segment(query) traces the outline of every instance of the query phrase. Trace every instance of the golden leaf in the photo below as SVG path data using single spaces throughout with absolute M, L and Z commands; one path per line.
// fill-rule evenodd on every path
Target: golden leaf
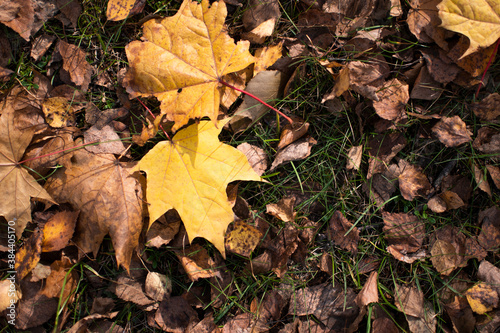
M 175 131 L 192 119 L 207 116 L 215 123 L 217 119 L 221 97 L 221 85 L 219 81 L 224 75 L 244 69 L 254 61 L 253 56 L 248 52 L 249 42 L 241 41 L 235 44 L 233 39 L 224 31 L 223 26 L 227 11 L 223 1 L 216 2 L 209 6 L 209 0 L 203 0 L 201 4 L 185 0 L 176 14 L 161 20 L 157 19 L 146 22 L 143 27 L 143 42 L 135 41 L 127 45 L 126 52 L 131 67 L 124 80 L 124 85 L 132 97 L 143 96 L 156 96 L 161 102 L 161 113 L 166 115 L 168 120 L 176 122 L 171 130 Z
M 234 215 L 226 193 L 226 188 L 229 183 L 236 180 L 246 180 L 261 181 L 260 176 L 253 170 L 244 154 L 235 148 L 220 142 L 217 137 L 227 120 L 219 122 L 219 128 L 209 121 L 202 121 L 198 124 L 192 125 L 178 132 L 171 141 L 160 142 L 144 156 L 136 167 L 147 173 L 147 190 L 146 194 L 149 205 L 150 225 L 168 210 L 175 208 L 183 220 L 190 242 L 196 237 L 202 237 L 213 243 L 223 256 L 225 255 L 224 244 L 224 235 L 228 225 L 233 221 Z

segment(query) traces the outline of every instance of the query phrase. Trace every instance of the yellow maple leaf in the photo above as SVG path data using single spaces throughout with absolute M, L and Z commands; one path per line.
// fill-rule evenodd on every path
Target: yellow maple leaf
M 147 188 L 146 193 L 150 218 L 150 225 L 168 210 L 176 209 L 183 221 L 190 241 L 197 237 L 202 237 L 210 241 L 225 257 L 224 235 L 228 225 L 234 220 L 234 215 L 226 193 L 226 188 L 229 183 L 236 180 L 257 181 L 262 181 L 261 177 L 252 169 L 245 155 L 235 148 L 220 142 L 218 136 L 223 126 L 228 120 L 220 121 L 219 129 L 211 122 L 205 120 L 181 130 L 173 137 L 172 141 L 164 141 L 159 143 L 144 156 L 136 167 L 147 173 Z
M 188 123 L 189 119 L 207 116 L 215 123 L 218 116 L 221 92 L 220 80 L 224 75 L 241 70 L 255 61 L 253 57 L 248 51 L 249 41 L 241 41 L 235 44 L 233 39 L 224 31 L 223 26 L 227 11 L 223 1 L 215 2 L 210 6 L 208 0 L 203 0 L 201 4 L 185 0 L 176 14 L 172 17 L 150 20 L 143 25 L 143 41 L 134 41 L 126 46 L 126 52 L 130 67 L 123 84 L 132 97 L 143 96 L 156 96 L 161 102 L 161 113 L 166 115 L 168 120 L 175 121 L 173 132 Z
M 0 202 L 0 216 L 4 216 L 7 221 L 13 221 L 8 224 L 15 229 L 16 235 L 19 238 L 23 232 L 28 222 L 31 222 L 31 203 L 30 198 L 36 198 L 44 200 L 51 203 L 55 203 L 51 196 L 46 192 L 19 162 L 20 161 L 34 134 L 35 128 L 18 127 L 18 119 L 16 123 L 15 111 L 13 105 L 19 97 L 22 90 L 20 87 L 16 87 L 0 106 L 2 113 L 0 117 L 0 162 L 0 186 L 2 189 L 2 194 Z
M 481 47 L 488 47 L 497 41 L 500 37 L 500 0 L 476 0 L 472 1 L 464 0 L 444 0 L 438 5 L 439 15 L 442 21 L 442 27 L 465 35 L 469 38 L 470 42 L 469 48 L 462 56 L 462 58 L 476 51 Z

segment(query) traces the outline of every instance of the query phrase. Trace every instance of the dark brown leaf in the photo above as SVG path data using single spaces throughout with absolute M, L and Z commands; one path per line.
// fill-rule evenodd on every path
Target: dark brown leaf
M 384 226 L 385 238 L 389 245 L 393 245 L 400 251 L 404 251 L 405 253 L 418 251 L 422 245 L 423 240 L 425 236 L 425 229 L 424 222 L 414 215 L 410 215 L 405 213 L 393 213 L 383 212 Z
M 164 331 L 178 333 L 184 333 L 187 327 L 193 322 L 197 321 L 197 313 L 188 303 L 185 299 L 179 296 L 175 296 L 162 301 L 155 315 L 155 321 Z
M 473 141 L 471 137 L 472 133 L 468 130 L 467 130 L 465 122 L 458 116 L 454 116 L 452 117 L 443 117 L 432 129 L 433 132 L 443 144 L 448 147 L 455 147 L 468 142 Z
M 329 240 L 334 241 L 335 244 L 348 251 L 355 255 L 358 250 L 357 248 L 360 237 L 359 234 L 359 230 L 349 221 L 348 221 L 340 211 L 336 211 L 333 215 L 329 222 L 327 233 Z
M 398 178 L 399 180 L 399 187 L 402 195 L 404 199 L 411 201 L 418 196 L 426 197 L 431 191 L 432 187 L 427 177 L 421 172 L 419 167 L 410 164 L 404 160 L 400 160 L 399 166 L 401 173 Z

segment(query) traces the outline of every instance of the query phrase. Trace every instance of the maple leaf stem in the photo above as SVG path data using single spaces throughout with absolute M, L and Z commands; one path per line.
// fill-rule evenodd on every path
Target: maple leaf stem
M 24 160 L 20 161 L 15 164 L 19 165 L 33 160 L 39 159 L 53 155 L 72 150 L 81 148 L 85 146 L 94 145 L 92 144 L 101 143 L 98 141 L 94 141 L 87 143 L 68 148 L 53 152 L 39 156 L 34 157 Z
M 498 39 L 496 43 L 495 48 L 492 54 L 491 55 L 487 65 L 484 71 L 478 86 L 475 96 L 476 100 L 478 98 L 479 92 L 483 84 L 483 80 L 494 58 L 497 52 L 499 44 L 500 44 L 500 39 Z
M 220 83 L 230 88 L 247 95 L 252 98 L 256 100 L 262 104 L 266 106 L 285 118 L 290 124 L 293 124 L 293 120 L 289 117 L 284 114 L 283 113 L 256 96 L 246 91 L 233 86 L 226 82 L 220 79 L 219 78 L 219 83 Z
M 141 104 L 149 113 L 153 118 L 154 119 L 156 119 L 156 117 L 150 109 L 144 104 L 140 98 L 138 98 L 138 100 Z M 169 141 L 170 139 L 170 138 L 166 131 L 164 129 L 160 123 L 159 126 L 164 133 L 168 139 Z

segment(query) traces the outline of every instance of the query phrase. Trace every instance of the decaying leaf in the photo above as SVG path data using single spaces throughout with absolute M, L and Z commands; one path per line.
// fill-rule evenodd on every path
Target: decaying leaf
M 215 266 L 215 262 L 213 260 L 209 255 L 206 249 L 197 244 L 194 244 L 183 250 L 176 252 L 177 256 L 179 259 L 185 272 L 192 281 L 196 281 L 201 278 L 209 278 L 215 276 L 220 276 L 220 273 Z
M 42 252 L 58 251 L 66 246 L 73 235 L 75 228 L 79 212 L 67 211 L 61 211 L 54 214 L 45 224 L 43 228 Z
M 118 277 L 117 281 L 112 284 L 108 289 L 121 299 L 125 301 L 132 302 L 142 307 L 148 311 L 155 309 L 158 307 L 155 300 L 146 295 L 143 289 L 143 284 L 123 274 Z
M 172 289 L 172 283 L 170 279 L 166 275 L 155 272 L 149 272 L 146 278 L 145 285 L 145 291 L 147 295 L 151 298 L 156 301 L 162 301 L 166 298 L 170 296 Z
M 2 199 L 0 203 L 0 215 L 4 216 L 7 221 L 16 221 L 14 226 L 16 235 L 19 239 L 27 223 L 31 221 L 31 208 L 30 197 L 46 200 L 51 203 L 55 203 L 51 197 L 35 180 L 21 164 L 18 164 L 21 160 L 25 150 L 28 146 L 32 138 L 35 129 L 31 127 L 25 128 L 20 128 L 15 119 L 13 104 L 22 90 L 16 88 L 11 93 L 4 101 L 1 105 L 2 114 L 0 117 L 0 127 L 2 130 L 0 133 L 0 184 L 1 188 L 6 189 L 2 193 Z
M 1 281 L 0 282 L 0 312 L 2 312 L 8 308 L 9 308 L 8 313 L 11 313 L 10 309 L 13 309 L 12 313 L 15 313 L 15 305 L 22 296 L 21 290 L 18 290 L 10 279 L 6 279 Z M 15 319 L 15 314 L 14 317 Z
M 390 132 L 392 133 L 378 135 L 370 139 L 368 145 L 367 149 L 370 157 L 367 178 L 370 179 L 375 174 L 383 172 L 386 170 L 389 163 L 397 154 L 400 151 L 407 145 L 407 141 L 403 134 L 399 132 Z
M 452 271 L 456 268 L 460 260 L 453 245 L 447 241 L 438 239 L 434 243 L 431 250 L 431 260 L 433 265 L 440 274 L 445 275 L 450 275 Z
M 210 5 L 208 0 L 203 0 L 201 4 L 185 0 L 176 14 L 168 18 L 150 20 L 143 25 L 143 34 L 144 42 L 134 41 L 126 46 L 126 51 L 130 69 L 124 80 L 124 85 L 132 97 L 145 96 L 156 96 L 161 102 L 161 113 L 167 115 L 167 119 L 176 122 L 171 130 L 175 131 L 192 119 L 207 116 L 215 123 L 219 114 L 220 92 L 220 80 L 224 75 L 244 69 L 255 60 L 248 51 L 249 42 L 241 41 L 236 44 L 222 29 L 227 13 L 226 7 L 223 1 L 215 2 Z
M 438 4 L 439 12 L 439 16 L 442 21 L 442 26 L 446 29 L 466 35 L 469 39 L 470 45 L 468 49 L 462 56 L 463 57 L 476 51 L 481 47 L 487 47 L 496 42 L 500 37 L 500 9 L 497 2 L 485 0 L 477 0 L 470 2 L 463 0 L 443 0 Z
M 269 170 L 270 171 L 287 162 L 299 160 L 307 158 L 311 154 L 311 150 L 314 145 L 318 142 L 310 136 L 299 140 L 287 146 L 278 152 Z
M 332 330 L 346 329 L 357 316 L 359 309 L 355 302 L 356 295 L 351 289 L 343 290 L 339 287 L 333 287 L 331 283 L 326 283 L 318 285 L 304 288 L 297 291 L 293 294 L 288 314 L 296 316 L 313 315 L 329 329 Z
M 274 105 L 279 93 L 279 89 L 283 75 L 280 71 L 262 71 L 250 80 L 245 90 L 250 93 L 271 105 Z M 234 116 L 230 119 L 229 124 L 234 132 L 239 132 L 245 130 L 252 124 L 257 121 L 266 113 L 271 109 L 256 100 L 245 95 L 243 102 L 235 112 Z
M 295 220 L 296 213 L 294 211 L 294 207 L 296 199 L 294 196 L 284 197 L 278 203 L 274 204 L 270 204 L 266 205 L 266 209 L 268 214 L 270 214 L 284 222 L 291 222 Z
M 262 238 L 262 234 L 259 230 L 252 226 L 245 223 L 245 222 L 238 220 L 234 222 L 234 226 L 232 230 L 227 234 L 225 243 L 226 245 L 226 249 L 231 252 L 247 257 L 249 257 L 252 252 L 256 247 Z
M 34 16 L 35 14 L 32 2 L 31 0 L 7 0 L 2 3 L 0 18 L 0 22 L 9 27 L 16 32 L 27 41 L 29 41 L 32 31 L 34 23 Z
M 81 87 L 82 91 L 87 91 L 89 85 L 91 80 L 91 77 L 94 71 L 93 67 L 86 61 L 86 56 L 85 52 L 75 45 L 67 43 L 61 40 L 60 39 L 56 47 L 63 60 L 63 73 L 69 76 L 70 79 L 76 86 Z
M 482 100 L 478 102 L 472 103 L 471 108 L 477 117 L 484 121 L 491 121 L 495 119 L 500 116 L 500 108 L 497 107 L 500 105 L 500 94 L 496 93 L 490 94 Z
M 43 235 L 41 230 L 37 229 L 24 243 L 22 247 L 17 250 L 15 255 L 16 259 L 15 265 L 15 269 L 17 272 L 17 277 L 22 280 L 38 263 L 40 259 L 41 251 L 42 253 L 41 247 Z
M 480 168 L 475 162 L 473 165 L 473 172 L 474 178 L 479 188 L 486 193 L 491 197 L 492 195 L 491 188 L 488 181 L 486 177 L 486 175 L 482 168 Z
M 378 274 L 376 271 L 371 273 L 365 284 L 360 292 L 357 297 L 356 300 L 357 305 L 360 307 L 369 305 L 371 303 L 378 303 Z
M 354 255 L 357 254 L 358 249 L 357 249 L 359 240 L 360 238 L 359 234 L 359 230 L 349 221 L 348 221 L 340 211 L 336 211 L 333 215 L 329 222 L 327 231 L 327 235 L 329 239 L 335 242 L 335 244 L 346 250 L 350 252 Z
M 498 166 L 490 165 L 486 165 L 486 167 L 490 175 L 493 182 L 497 188 L 498 189 L 500 189 L 500 169 Z
M 51 273 L 47 278 L 45 287 L 39 292 L 49 298 L 59 298 L 63 304 L 70 304 L 70 298 L 76 289 L 78 282 L 78 275 L 75 270 L 70 269 L 74 264 L 66 257 L 64 257 L 60 260 L 58 260 L 51 264 Z
M 224 235 L 228 225 L 233 221 L 234 215 L 226 193 L 227 184 L 236 180 L 248 180 L 261 181 L 260 176 L 252 169 L 245 155 L 236 149 L 220 142 L 217 137 L 221 131 L 226 119 L 217 129 L 213 123 L 206 121 L 202 121 L 178 132 L 170 141 L 160 142 L 144 156 L 136 168 L 146 172 L 148 181 L 147 192 L 147 199 L 149 204 L 150 225 L 168 210 L 175 208 L 183 221 L 190 241 L 197 237 L 202 237 L 208 240 L 224 255 L 225 251 L 224 240 Z
M 384 226 L 384 231 L 386 234 L 385 238 L 390 246 L 391 244 L 401 252 L 405 254 L 409 252 L 415 252 L 419 250 L 425 236 L 425 227 L 423 221 L 416 216 L 403 213 L 393 213 L 383 212 Z
M 476 320 L 475 319 L 466 298 L 464 297 L 455 296 L 453 301 L 444 305 L 445 309 L 451 320 L 455 331 L 458 332 L 471 333 L 473 332 Z
M 281 14 L 280 11 L 280 3 L 276 0 L 267 0 L 263 1 L 259 0 L 251 0 L 249 4 L 249 8 L 245 11 L 242 19 L 244 27 L 247 32 L 241 35 L 243 38 L 255 43 L 263 43 L 266 37 L 271 36 L 274 30 L 275 25 Z
M 146 236 L 146 246 L 159 248 L 163 245 L 170 243 L 178 233 L 182 222 L 179 216 L 175 210 L 170 210 L 153 223 L 148 230 Z
M 424 301 L 424 296 L 422 291 L 413 286 L 396 285 L 395 298 L 395 304 L 401 312 L 405 313 L 405 314 L 412 332 L 435 332 L 437 321 L 435 317 L 435 313 L 431 305 Z
M 455 147 L 468 142 L 473 141 L 471 137 L 472 133 L 468 130 L 467 130 L 465 122 L 458 116 L 451 117 L 443 117 L 432 129 L 433 133 L 437 136 L 440 141 L 448 147 Z
M 134 6 L 137 0 L 110 0 L 108 3 L 106 16 L 108 20 L 113 21 L 117 21 L 122 20 L 128 17 Z
M 500 132 L 492 128 L 488 127 L 483 127 L 478 130 L 477 136 L 473 143 L 473 148 L 477 149 L 484 153 L 489 154 L 495 155 L 500 154 Z
M 255 51 L 255 55 L 256 61 L 254 67 L 254 75 L 260 72 L 265 70 L 269 67 L 273 65 L 278 59 L 282 57 L 283 42 L 280 42 L 278 45 L 268 46 L 260 48 Z
M 373 101 L 373 106 L 376 112 L 381 118 L 393 121 L 396 121 L 406 117 L 405 110 L 406 105 L 409 100 L 409 89 L 407 84 L 396 79 L 391 79 L 393 80 L 386 81 L 379 89 L 377 93 L 377 100 Z
M 408 19 L 407 20 L 410 31 L 415 35 L 420 42 L 429 43 L 435 42 L 442 48 L 446 50 L 447 48 L 447 43 L 445 40 L 445 34 L 446 30 L 440 27 L 441 22 L 438 15 L 437 5 L 442 1 L 440 0 L 411 0 L 411 9 L 408 15 Z
M 486 283 L 481 282 L 475 285 L 471 288 L 466 291 L 465 294 L 469 303 L 469 304 L 474 312 L 481 315 L 491 311 L 498 306 L 499 296 L 495 288 Z
M 192 323 L 198 320 L 198 316 L 196 312 L 183 297 L 175 296 L 162 301 L 154 316 L 154 319 L 157 325 L 159 325 L 161 329 L 167 332 L 185 332 L 187 327 Z
M 410 201 L 419 196 L 426 197 L 429 193 L 431 191 L 432 187 L 427 177 L 421 172 L 419 167 L 414 165 L 410 164 L 404 160 L 400 160 L 399 165 L 401 172 L 398 178 L 399 180 L 399 187 L 402 195 L 405 199 Z
M 478 222 L 480 224 L 481 228 L 480 234 L 478 236 L 478 241 L 481 246 L 486 250 L 490 251 L 494 251 L 500 247 L 500 208 L 494 206 L 484 210 L 479 213 Z
M 358 146 L 352 146 L 349 150 L 347 154 L 347 163 L 346 168 L 349 170 L 359 170 L 361 164 L 363 148 L 363 144 Z
M 267 155 L 263 149 L 245 142 L 237 146 L 237 149 L 243 153 L 244 153 L 255 172 L 260 176 L 265 172 L 268 166 L 268 160 Z
M 279 150 L 283 148 L 296 141 L 302 137 L 307 133 L 309 127 L 309 123 L 306 122 L 302 119 L 298 117 L 292 117 L 294 122 L 291 124 L 287 123 L 284 127 L 280 135 L 280 140 L 278 144 L 277 149 Z
M 53 194 L 58 202 L 68 202 L 81 211 L 75 234 L 75 241 L 82 251 L 97 254 L 101 243 L 106 234 L 110 234 L 116 254 L 118 264 L 128 269 L 133 251 L 138 244 L 139 236 L 143 224 L 142 219 L 142 189 L 138 180 L 131 176 L 131 166 L 120 162 L 113 155 L 107 154 L 93 155 L 82 148 L 74 152 L 72 163 L 63 169 L 59 169 L 49 180 L 45 186 L 48 192 Z

